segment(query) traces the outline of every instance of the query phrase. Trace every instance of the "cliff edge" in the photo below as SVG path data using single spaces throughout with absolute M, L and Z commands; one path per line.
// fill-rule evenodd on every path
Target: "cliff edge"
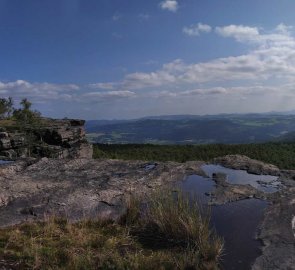
M 92 158 L 93 151 L 92 149 L 92 145 L 88 143 L 86 139 L 84 126 L 85 120 L 69 119 L 58 120 L 56 119 L 42 118 L 41 123 L 33 127 L 31 126 L 21 127 L 12 121 L 0 121 L 0 159 L 16 159 L 20 157 L 37 157 L 60 158 Z

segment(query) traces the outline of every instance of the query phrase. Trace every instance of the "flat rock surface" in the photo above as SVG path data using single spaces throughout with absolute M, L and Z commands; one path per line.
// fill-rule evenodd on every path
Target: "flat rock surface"
M 115 219 L 122 214 L 125 197 L 135 192 L 145 192 L 152 188 L 170 183 L 177 180 L 182 180 L 187 172 L 198 171 L 203 162 L 190 162 L 182 164 L 172 162 L 151 164 L 139 161 L 104 160 L 82 159 L 65 159 L 61 160 L 53 159 L 43 158 L 39 161 L 33 160 L 23 160 L 10 165 L 0 165 L 0 227 L 16 224 L 28 220 L 44 219 L 44 215 L 66 215 L 70 220 L 74 220 L 84 217 L 94 217 L 98 216 Z

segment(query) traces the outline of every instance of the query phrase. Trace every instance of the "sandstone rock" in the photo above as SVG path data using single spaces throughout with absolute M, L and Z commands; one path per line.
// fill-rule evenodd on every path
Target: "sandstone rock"
M 5 156 L 12 159 L 19 157 L 31 156 L 40 157 L 46 156 L 54 158 L 77 158 L 75 157 L 91 158 L 93 152 L 92 147 L 86 140 L 84 128 L 85 120 L 69 119 L 57 120 L 44 118 L 41 125 L 37 128 L 27 127 L 26 132 L 24 130 L 21 134 L 17 127 L 8 132 L 0 132 L 0 156 Z

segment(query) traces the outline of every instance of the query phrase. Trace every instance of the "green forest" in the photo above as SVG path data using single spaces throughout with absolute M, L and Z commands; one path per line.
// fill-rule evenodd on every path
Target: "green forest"
M 94 144 L 94 158 L 107 158 L 116 159 L 135 160 L 158 161 L 171 161 L 184 162 L 192 160 L 198 160 L 209 161 L 217 157 L 232 154 L 238 154 L 245 155 L 251 158 L 276 165 L 281 169 L 295 169 L 295 142 L 290 142 L 286 143 L 274 143 L 252 144 L 234 144 L 230 145 L 222 144 L 194 145 L 163 145 L 141 144 Z

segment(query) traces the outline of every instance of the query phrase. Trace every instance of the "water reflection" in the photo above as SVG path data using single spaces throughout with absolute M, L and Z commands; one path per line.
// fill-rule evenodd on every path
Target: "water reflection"
M 224 166 L 209 164 L 211 165 L 206 165 L 202 166 L 202 168 L 206 173 L 208 176 L 212 177 L 213 172 L 214 173 L 219 173 L 217 172 L 223 173 L 227 175 L 227 182 L 234 184 L 246 185 L 248 184 L 263 192 L 271 193 L 276 192 L 281 184 L 280 180 L 279 182 L 277 176 L 265 175 L 259 175 L 249 174 L 247 171 L 243 170 L 235 170 L 223 167 Z
M 3 164 L 7 164 L 13 162 L 11 161 L 0 160 L 0 165 Z
M 224 238 L 225 244 L 225 252 L 222 258 L 222 269 L 229 270 L 234 269 L 245 270 L 250 269 L 255 260 L 261 253 L 261 243 L 255 239 L 256 232 L 263 217 L 264 211 L 268 204 L 266 201 L 255 199 L 248 199 L 217 206 L 212 206 L 211 211 L 211 227 L 216 230 L 219 235 Z M 191 195 L 191 198 L 197 197 L 201 204 L 206 205 L 210 199 L 210 193 L 214 191 L 215 183 L 211 178 L 206 178 L 196 175 L 190 175 L 180 185 L 181 190 Z M 236 174 L 234 170 L 228 169 L 225 171 L 231 175 L 230 180 L 234 175 L 239 175 L 240 171 Z M 212 169 L 215 167 L 207 167 L 207 173 L 211 176 L 213 172 L 218 172 L 212 170 L 208 173 L 208 168 Z M 246 176 L 250 174 L 242 174 L 245 181 L 247 182 Z M 273 179 L 272 177 L 264 176 L 264 179 Z M 253 182 L 251 176 L 249 182 Z

